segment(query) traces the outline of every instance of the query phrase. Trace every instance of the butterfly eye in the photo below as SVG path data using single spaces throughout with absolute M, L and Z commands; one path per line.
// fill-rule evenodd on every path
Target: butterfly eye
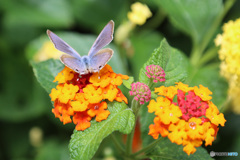
M 99 69 L 103 67 L 101 66 L 100 64 Z
M 79 70 L 77 69 L 74 70 L 77 72 L 79 72 Z

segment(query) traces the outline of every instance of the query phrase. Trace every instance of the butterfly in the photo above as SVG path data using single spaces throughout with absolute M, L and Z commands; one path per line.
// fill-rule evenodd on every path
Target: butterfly
M 88 55 L 85 55 L 81 57 L 74 49 L 55 34 L 49 30 L 47 30 L 47 34 L 57 50 L 64 52 L 65 54 L 61 55 L 60 59 L 63 64 L 81 75 L 82 75 L 95 72 L 99 72 L 107 63 L 111 58 L 113 54 L 113 50 L 109 48 L 101 49 L 110 43 L 113 39 L 114 26 L 114 22 L 111 20 L 103 29 L 91 47 L 91 48 L 88 53 Z

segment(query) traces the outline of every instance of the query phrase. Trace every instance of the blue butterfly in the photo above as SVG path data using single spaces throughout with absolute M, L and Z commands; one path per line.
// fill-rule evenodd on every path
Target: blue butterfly
M 82 57 L 70 46 L 55 34 L 49 30 L 47 30 L 47 33 L 49 37 L 53 43 L 56 49 L 63 52 L 68 54 L 65 54 L 61 55 L 60 59 L 63 64 L 81 75 L 82 75 L 95 72 L 99 72 L 107 63 L 111 58 L 113 54 L 113 50 L 109 48 L 102 49 L 102 48 L 110 43 L 113 39 L 114 26 L 114 22 L 111 20 L 103 29 L 93 44 L 88 54 L 89 55 L 82 56 Z

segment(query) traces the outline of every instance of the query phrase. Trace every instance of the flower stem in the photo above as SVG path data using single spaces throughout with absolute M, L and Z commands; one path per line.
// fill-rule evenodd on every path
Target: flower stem
M 206 51 L 206 52 L 199 61 L 198 63 L 198 67 L 200 67 L 205 64 L 212 59 L 216 57 L 218 52 L 217 53 L 218 49 L 218 48 L 214 46 L 214 47 L 211 48 Z
M 227 0 L 224 5 L 224 15 L 227 14 L 227 13 L 231 7 L 232 7 L 236 0 Z
M 151 77 L 149 84 L 148 85 L 150 90 L 152 91 L 154 89 L 155 83 L 154 83 L 152 78 Z
M 148 21 L 143 27 L 146 29 L 157 29 L 155 28 L 159 27 L 166 17 L 167 14 L 161 9 L 159 8 L 154 16 L 150 19 Z
M 216 16 L 216 18 L 212 25 L 209 29 L 204 38 L 200 47 L 200 52 L 203 52 L 209 42 L 214 34 L 217 28 L 220 24 L 225 16 L 228 12 L 231 7 L 232 7 L 236 0 L 227 0 L 224 5 L 224 8 L 222 14 L 221 12 L 217 18 Z
M 227 0 L 224 5 L 224 9 L 223 10 L 218 16 L 212 24 L 212 25 L 208 30 L 208 31 L 205 35 L 200 43 L 195 41 L 193 43 L 193 48 L 191 54 L 191 64 L 194 66 L 201 66 L 198 64 L 203 52 L 206 48 L 215 32 L 217 27 L 219 26 L 222 21 L 222 20 L 232 6 L 235 2 L 235 0 Z
M 141 155 L 137 157 L 134 157 L 134 160 L 138 160 L 149 159 L 149 156 L 142 155 L 144 156 Z
M 148 151 L 157 145 L 163 138 L 164 137 L 160 137 L 160 138 L 153 142 L 148 145 L 139 151 L 131 155 L 132 156 L 136 156 L 144 152 L 147 152 Z
M 136 119 L 134 120 L 137 120 L 138 113 L 140 108 L 140 104 L 139 101 L 138 101 L 133 98 L 132 103 L 131 109 L 132 109 Z
M 190 61 L 193 66 L 197 66 L 196 65 L 202 54 L 203 53 L 199 52 L 199 44 L 198 46 L 196 42 L 194 42 L 193 45 L 192 51 L 191 52 Z
M 128 135 L 127 136 L 126 149 L 126 155 L 130 155 L 132 151 L 132 145 L 133 137 L 135 129 L 135 125 L 134 127 L 130 134 Z
M 114 133 L 112 133 L 111 136 L 112 139 L 114 144 L 115 144 L 116 148 L 121 152 L 119 153 L 124 153 L 124 149 L 122 145 L 120 143 L 116 137 Z
M 133 129 L 129 135 L 127 136 L 126 149 L 126 154 L 129 155 L 131 154 L 132 150 L 132 143 L 135 130 L 137 120 L 138 116 L 138 111 L 139 113 L 140 106 L 139 102 L 134 99 L 133 98 L 132 103 L 131 109 L 132 109 L 135 116 L 135 125 Z

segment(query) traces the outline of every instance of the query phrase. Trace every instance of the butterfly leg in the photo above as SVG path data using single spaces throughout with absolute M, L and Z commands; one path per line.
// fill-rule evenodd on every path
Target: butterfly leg
M 100 70 L 98 70 L 98 79 L 100 79 L 100 75 L 99 74 Z

